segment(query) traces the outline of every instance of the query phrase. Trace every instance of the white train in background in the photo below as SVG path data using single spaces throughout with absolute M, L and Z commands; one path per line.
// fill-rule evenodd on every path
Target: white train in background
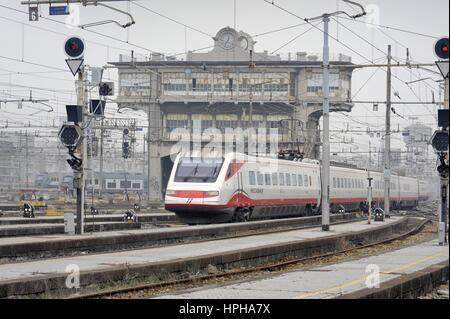
M 321 167 L 319 162 L 314 160 L 294 161 L 250 156 L 238 153 L 230 153 L 222 158 L 186 158 L 178 155 L 171 173 L 165 197 L 165 206 L 167 210 L 175 212 L 181 221 L 190 224 L 219 223 L 224 222 L 314 215 L 320 213 L 321 199 Z M 368 189 L 368 172 L 364 170 L 339 167 L 331 167 L 330 176 L 330 211 L 336 212 L 343 206 L 347 212 L 367 209 Z M 419 201 L 427 199 L 427 183 L 416 178 L 391 175 L 390 201 L 393 209 L 416 207 Z M 373 205 L 382 207 L 384 199 L 384 175 L 377 172 L 369 172 L 372 179 Z

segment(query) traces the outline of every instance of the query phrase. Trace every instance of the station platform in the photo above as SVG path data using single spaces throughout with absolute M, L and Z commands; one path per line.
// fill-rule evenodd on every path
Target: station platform
M 448 268 L 449 252 L 448 246 L 439 246 L 437 240 L 369 257 L 336 264 L 299 271 L 295 271 L 269 278 L 216 287 L 205 287 L 179 294 L 165 295 L 159 298 L 204 299 L 204 298 L 219 299 L 325 299 L 341 297 L 367 288 L 366 282 L 369 274 L 373 273 L 374 269 L 379 269 L 381 283 L 413 273 L 439 263 L 446 262 Z M 371 278 L 368 283 L 372 283 Z
M 382 231 L 387 234 L 392 234 L 396 228 L 404 228 L 409 218 L 394 217 L 383 223 L 375 222 L 369 225 L 364 221 L 333 225 L 330 232 L 323 232 L 320 227 L 241 237 L 213 240 L 195 243 L 135 250 L 50 259 L 0 265 L 0 296 L 12 290 L 28 291 L 42 289 L 65 289 L 66 267 L 70 265 L 77 265 L 80 269 L 82 285 L 87 285 L 114 280 L 120 280 L 135 273 L 139 276 L 153 274 L 161 274 L 161 269 L 167 272 L 198 267 L 199 264 L 206 265 L 215 263 L 240 262 L 247 254 L 253 257 L 263 253 L 274 255 L 287 247 L 291 249 L 297 245 L 307 244 L 308 252 L 321 251 L 333 243 L 352 238 L 364 238 L 382 236 Z M 147 231 L 162 231 L 161 228 Z M 100 232 L 94 236 L 103 236 Z

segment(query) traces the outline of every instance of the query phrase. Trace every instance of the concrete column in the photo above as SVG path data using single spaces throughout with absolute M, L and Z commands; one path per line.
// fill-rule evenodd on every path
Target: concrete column
M 301 108 L 301 105 L 297 104 L 295 104 L 292 116 L 293 119 L 292 124 L 293 126 L 292 131 L 294 135 L 293 138 L 293 148 L 296 149 L 300 145 L 303 138 L 302 129 L 299 124 L 305 125 L 304 120 Z
M 160 104 L 151 102 L 149 105 L 148 114 L 148 121 L 149 125 L 148 130 L 148 179 L 148 188 L 149 186 L 148 199 L 149 202 L 157 202 L 162 200 L 162 178 L 161 171 L 160 148 L 160 144 L 162 133 L 161 119 Z
M 305 156 L 306 158 L 317 159 L 318 157 L 317 137 L 319 136 L 319 133 L 317 129 L 318 124 L 319 120 L 314 116 L 308 116 L 305 131 L 306 139 L 304 148 Z

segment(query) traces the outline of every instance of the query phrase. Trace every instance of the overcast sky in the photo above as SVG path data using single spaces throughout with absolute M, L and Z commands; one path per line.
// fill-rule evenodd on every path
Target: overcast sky
M 73 76 L 66 71 L 65 57 L 62 49 L 65 38 L 70 35 L 81 35 L 87 42 L 86 63 L 93 66 L 103 66 L 108 61 L 117 61 L 119 54 L 127 54 L 132 50 L 143 55 L 153 51 L 173 54 L 185 52 L 185 45 L 189 51 L 213 45 L 212 38 L 221 27 L 234 25 L 234 0 L 143 0 L 134 2 L 188 26 L 189 28 L 126 1 L 113 5 L 124 10 L 130 10 L 136 22 L 130 29 L 124 30 L 112 24 L 91 28 L 91 32 L 65 26 L 65 17 L 49 17 L 47 5 L 41 5 L 40 10 L 43 17 L 37 22 L 29 22 L 27 13 L 18 12 L 5 7 L 25 12 L 29 9 L 17 0 L 0 0 L 0 23 L 2 44 L 0 48 L 0 100 L 28 96 L 29 87 L 33 89 L 33 98 L 49 98 L 55 112 L 45 113 L 46 106 L 35 104 L 24 104 L 23 109 L 18 109 L 17 104 L 1 104 L 0 115 L 0 126 L 4 126 L 6 118 L 12 123 L 28 123 L 43 124 L 65 115 L 65 104 L 75 101 Z M 367 59 L 383 61 L 388 44 L 392 44 L 394 58 L 401 61 L 406 58 L 406 46 L 410 51 L 412 59 L 424 63 L 434 63 L 435 59 L 432 49 L 436 37 L 448 35 L 449 23 L 449 2 L 445 0 L 360 0 L 365 7 L 379 9 L 379 17 L 370 14 L 371 21 L 385 25 L 423 34 L 428 36 L 420 36 L 393 30 L 368 28 L 365 24 L 344 20 L 339 21 L 359 36 L 355 35 L 333 21 L 331 25 L 331 34 L 356 52 L 350 50 L 334 40 L 330 40 L 331 54 L 343 53 L 352 57 L 354 63 L 368 63 Z M 237 0 L 236 17 L 237 29 L 253 35 L 301 23 L 299 19 L 261 0 Z M 394 73 L 400 80 L 394 78 L 393 87 L 403 101 L 431 101 L 431 93 L 433 89 L 438 100 L 438 85 L 432 81 L 422 82 L 411 86 L 412 90 L 403 82 L 429 77 L 440 79 L 438 75 L 421 70 L 396 69 Z M 380 69 L 360 91 L 359 90 L 374 73 L 374 67 L 354 72 L 352 87 L 355 100 L 386 100 L 386 73 Z M 352 129 L 366 129 L 368 124 L 374 129 L 382 129 L 384 121 L 384 107 L 380 106 L 378 112 L 374 112 L 371 105 L 357 104 L 351 114 L 352 121 L 343 115 L 333 115 L 331 119 L 332 129 L 343 129 L 348 122 Z M 353 9 L 343 2 L 334 0 L 275 0 L 276 4 L 301 17 L 311 17 L 340 9 L 354 14 Z M 393 128 L 402 128 L 412 123 L 409 117 L 418 117 L 422 123 L 435 126 L 434 116 L 437 106 L 401 105 L 394 107 L 403 118 L 393 115 Z M 304 26 L 256 37 L 257 42 L 255 50 L 272 52 L 310 27 Z M 303 51 L 317 53 L 322 51 L 323 34 L 317 30 L 313 30 L 281 49 L 280 53 Z M 80 24 L 113 19 L 125 24 L 127 17 L 105 8 L 92 6 L 80 7 Z M 367 135 L 355 137 L 361 151 L 367 151 Z M 393 142 L 393 147 L 402 147 L 403 143 L 395 138 L 401 138 L 401 134 L 396 134 Z M 349 145 L 333 145 L 332 149 L 349 148 Z M 113 70 L 105 75 L 115 79 L 117 73 Z M 101 33 L 123 41 L 114 40 L 95 33 Z M 115 113 L 116 107 L 111 105 L 109 114 Z M 139 112 L 130 112 L 130 116 L 139 116 Z M 376 49 L 360 38 L 373 44 Z M 43 64 L 38 66 L 29 63 Z M 143 125 L 146 117 L 142 117 Z M 50 18 L 56 21 L 44 20 Z

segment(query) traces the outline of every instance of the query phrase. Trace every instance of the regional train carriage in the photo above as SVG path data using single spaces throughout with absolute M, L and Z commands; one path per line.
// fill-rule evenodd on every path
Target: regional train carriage
M 427 180 L 420 180 L 419 183 L 419 201 L 426 201 L 429 199 L 430 191 L 430 186 Z
M 234 220 L 243 220 L 308 215 L 318 208 L 320 201 L 320 167 L 317 162 L 311 163 L 288 161 L 281 161 L 276 159 L 256 157 L 234 153 L 229 153 L 223 158 L 185 158 L 178 156 L 174 164 L 166 193 L 165 204 L 167 210 L 175 212 L 182 221 L 193 224 L 197 223 L 226 222 Z
M 367 201 L 367 187 L 368 183 L 367 178 L 367 171 L 338 167 L 330 167 L 330 212 L 337 212 L 342 207 L 344 207 L 346 211 L 352 211 L 364 209 Z

